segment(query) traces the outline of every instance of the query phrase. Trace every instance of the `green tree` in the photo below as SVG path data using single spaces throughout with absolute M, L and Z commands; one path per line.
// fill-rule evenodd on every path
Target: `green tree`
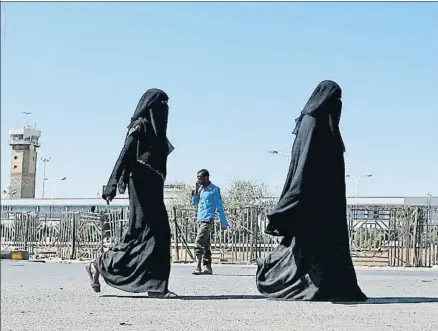
M 169 196 L 165 201 L 167 210 L 169 214 L 171 222 L 172 222 L 176 219 L 178 225 L 172 224 L 172 231 L 175 231 L 175 226 L 177 226 L 182 237 L 189 242 L 193 242 L 196 235 L 195 210 L 191 203 L 191 192 L 193 189 L 193 185 L 180 181 L 175 181 L 166 183 L 166 189 L 169 191 L 165 194 Z
M 234 180 L 230 185 L 223 195 L 224 205 L 225 203 L 226 208 L 232 209 L 246 207 L 258 207 L 270 205 L 273 203 L 270 192 L 265 184 L 257 181 L 241 180 Z
M 244 239 L 257 241 L 265 226 L 266 217 L 266 213 L 270 208 L 274 202 L 268 189 L 265 184 L 257 181 L 243 180 L 236 180 L 231 183 L 223 196 L 224 204 L 227 210 L 227 215 L 232 227 L 232 233 L 239 239 L 241 234 Z
M 182 181 L 174 181 L 172 182 L 166 183 L 166 188 L 169 190 L 168 193 L 169 198 L 166 201 L 166 205 L 169 209 L 175 207 L 181 209 L 189 208 L 193 208 L 191 201 L 191 192 L 194 188 L 189 184 Z
M 383 243 L 383 233 L 379 229 L 373 228 L 361 228 L 356 231 L 355 236 L 355 240 L 356 250 L 369 250 L 378 249 L 382 247 Z

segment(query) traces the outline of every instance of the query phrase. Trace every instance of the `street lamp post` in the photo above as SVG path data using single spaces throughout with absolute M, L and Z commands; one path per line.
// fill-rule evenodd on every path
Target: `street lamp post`
M 53 180 L 50 181 L 54 184 L 52 192 L 52 201 L 51 206 L 52 204 L 51 213 L 51 219 L 52 217 L 52 216 L 54 208 L 54 203 L 55 195 L 56 191 L 57 183 L 61 181 L 64 181 L 68 178 L 64 177 L 61 177 L 61 178 Z M 45 181 L 49 180 L 49 179 L 45 177 L 43 180 Z
M 372 174 L 370 173 L 368 174 L 363 175 L 365 176 L 360 176 L 346 175 L 346 178 L 351 178 L 355 180 L 355 192 L 356 200 L 358 197 L 358 188 L 359 180 L 363 178 L 367 178 L 372 177 Z
M 41 162 L 42 161 L 44 165 L 43 166 L 43 174 L 42 191 L 42 199 L 44 199 L 45 187 L 45 182 L 47 178 L 46 177 L 46 167 L 47 163 L 51 160 L 51 157 L 47 157 L 49 158 L 41 158 Z
M 270 154 L 277 155 L 281 155 L 286 156 L 287 161 L 288 165 L 289 166 L 291 159 L 291 154 L 289 153 L 283 152 L 276 150 L 269 150 L 268 153 Z

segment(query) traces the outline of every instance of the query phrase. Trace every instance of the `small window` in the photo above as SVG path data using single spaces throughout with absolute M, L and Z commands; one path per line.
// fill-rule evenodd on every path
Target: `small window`
M 14 164 L 13 169 L 17 169 L 17 165 L 15 165 Z
M 17 160 L 19 158 L 16 156 L 14 156 L 14 160 Z

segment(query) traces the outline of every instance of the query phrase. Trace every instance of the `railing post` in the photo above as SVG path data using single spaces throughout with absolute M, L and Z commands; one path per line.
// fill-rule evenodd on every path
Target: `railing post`
M 72 260 L 76 258 L 76 214 L 74 213 L 72 213 L 72 249 L 70 257 L 71 261 Z M 68 213 L 66 216 L 68 217 Z M 62 215 L 61 216 L 62 218 Z
M 177 224 L 176 209 L 177 208 L 173 207 L 173 228 L 174 236 L 175 254 L 175 259 L 176 261 L 180 261 L 179 243 L 178 240 L 178 229 L 179 229 Z
M 25 229 L 24 238 L 24 245 L 23 249 L 26 251 L 28 251 L 28 243 L 29 229 L 30 217 L 30 213 L 26 213 Z
M 106 233 L 105 226 L 106 228 L 106 223 L 108 223 L 110 233 L 109 238 L 110 244 L 113 245 L 116 241 L 115 242 L 116 233 L 114 233 L 114 238 L 112 232 L 111 225 L 111 219 L 113 215 L 109 212 L 103 217 L 102 218 L 100 222 L 101 229 L 101 238 L 100 253 L 101 255 L 104 251 L 104 244 L 106 237 Z M 119 227 L 119 231 L 118 235 L 117 242 L 119 242 L 122 234 L 122 226 L 123 214 L 122 216 L 118 221 Z M 116 224 L 114 221 L 114 225 Z
M 14 226 L 15 230 L 13 234 L 13 244 L 12 244 L 14 249 L 22 249 L 22 235 L 23 237 L 22 230 L 22 225 L 23 219 L 22 212 L 19 212 L 15 214 L 15 222 Z
M 124 215 L 123 213 L 119 216 L 121 216 L 118 221 L 119 221 L 119 230 L 120 228 L 118 241 L 119 243 L 122 239 L 124 232 L 124 225 L 127 223 L 123 220 L 125 220 L 125 218 L 129 219 L 129 212 L 126 212 Z
M 419 213 L 420 212 L 419 208 L 415 208 L 413 212 L 414 223 L 413 236 L 413 263 L 414 267 L 419 267 L 420 265 L 419 257 L 419 253 L 418 232 L 419 218 L 420 220 Z
M 256 226 L 254 224 L 254 220 L 256 217 L 255 215 L 257 210 L 256 207 L 251 207 L 249 216 L 250 218 L 250 224 L 249 228 L 251 232 L 250 233 L 250 246 L 249 257 L 247 261 L 246 262 L 251 264 L 254 259 L 253 257 L 254 253 L 254 234 L 256 230 Z

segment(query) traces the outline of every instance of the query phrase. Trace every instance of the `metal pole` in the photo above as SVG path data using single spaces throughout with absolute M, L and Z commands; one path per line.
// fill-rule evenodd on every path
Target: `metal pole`
M 430 224 L 431 210 L 431 200 L 432 194 L 428 193 L 427 194 L 428 198 L 427 199 L 427 224 Z
M 57 181 L 56 180 L 52 182 L 55 184 L 53 185 L 52 196 L 52 206 L 54 206 L 55 193 Z
M 53 219 L 54 209 L 54 205 L 55 189 L 56 182 L 54 179 L 53 183 L 54 183 L 52 191 L 52 195 L 51 208 L 51 222 Z
M 42 199 L 44 199 L 45 185 L 46 178 L 45 180 L 46 172 L 46 162 L 44 162 L 43 171 L 42 187 Z
M 46 169 L 47 161 L 48 163 L 51 159 L 50 157 L 48 158 L 43 158 L 41 159 L 44 164 L 43 169 L 43 175 L 42 192 L 42 199 L 44 199 L 45 189 L 46 173 Z
M 66 180 L 66 177 L 63 177 L 57 180 L 52 180 L 52 181 L 54 185 L 53 184 L 52 196 L 52 200 L 51 204 L 52 206 L 51 210 L 52 208 L 51 216 L 52 216 L 54 208 L 54 202 L 56 190 L 58 181 L 62 181 Z
M 358 192 L 359 180 L 362 178 L 367 178 L 372 177 L 372 176 L 371 172 L 370 174 L 365 174 L 365 175 L 361 177 L 362 176 L 353 176 L 348 174 L 347 173 L 346 178 L 350 178 L 355 180 L 355 195 L 356 201 L 358 198 Z
M 291 161 L 291 153 L 282 152 L 277 150 L 269 150 L 268 153 L 271 154 L 282 155 L 286 157 L 287 165 L 286 172 L 290 171 L 289 170 L 289 168 Z
M 358 199 L 358 191 L 359 177 L 358 177 L 356 178 L 355 179 L 355 185 L 356 199 Z

